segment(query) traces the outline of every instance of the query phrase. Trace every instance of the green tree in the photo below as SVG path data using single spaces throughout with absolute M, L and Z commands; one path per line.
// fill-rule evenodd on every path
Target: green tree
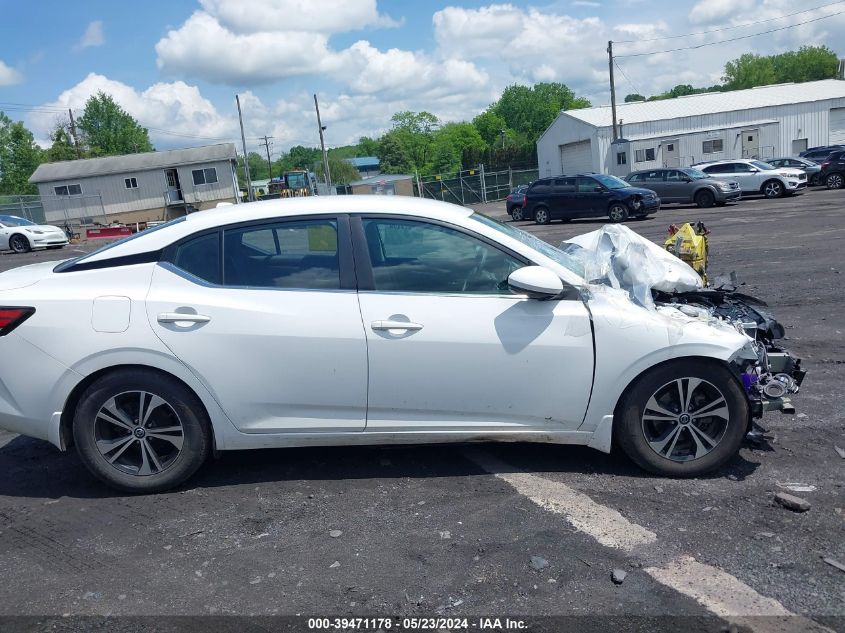
M 457 173 L 461 168 L 461 153 L 455 145 L 446 137 L 442 136 L 438 136 L 433 143 L 431 167 L 424 171 L 439 174 L 449 175 Z
M 645 101 L 646 98 L 642 95 L 635 93 L 629 94 L 625 96 L 624 100 L 626 103 L 642 101 Z
M 530 143 L 534 143 L 555 119 L 562 110 L 566 110 L 589 107 L 589 101 L 580 97 L 576 97 L 572 90 L 562 83 L 539 83 L 531 87 L 519 85 L 513 85 L 506 88 L 498 101 L 490 109 L 505 121 L 506 126 L 525 138 Z
M 109 95 L 101 91 L 88 99 L 78 124 L 91 156 L 105 156 L 154 151 L 147 129 L 143 127 L 130 115 Z
M 51 145 L 45 154 L 45 159 L 50 162 L 73 160 L 78 158 L 74 142 L 66 124 L 59 122 L 50 134 Z
M 478 131 L 482 139 L 490 146 L 501 144 L 501 137 L 503 132 L 507 135 L 507 124 L 504 119 L 493 111 L 491 106 L 491 108 L 483 112 L 475 117 L 472 122 Z
M 357 169 L 350 163 L 339 153 L 331 151 L 328 154 L 329 168 L 333 184 L 347 184 L 360 179 L 360 175 Z M 319 180 L 325 180 L 323 163 L 321 162 L 317 166 L 316 173 Z
M 378 140 L 366 136 L 359 138 L 357 156 L 363 157 L 370 156 L 376 156 L 378 152 L 379 144 Z
M 777 78 L 771 57 L 751 53 L 747 53 L 734 60 L 726 63 L 724 73 L 723 80 L 729 90 L 743 89 L 777 83 Z
M 803 46 L 797 51 L 791 51 L 773 56 L 773 64 L 778 82 L 804 82 L 835 78 L 838 70 L 838 55 L 826 46 Z
M 43 159 L 43 152 L 35 142 L 32 133 L 20 122 L 14 122 L 2 112 L 0 112 L 0 194 L 8 195 L 13 194 L 22 195 L 38 193 L 37 187 L 27 181 Z
M 378 154 L 380 161 L 380 172 L 387 174 L 404 174 L 413 173 L 414 169 L 411 159 L 407 153 L 405 146 L 397 137 L 396 133 L 392 132 L 388 132 L 380 138 Z

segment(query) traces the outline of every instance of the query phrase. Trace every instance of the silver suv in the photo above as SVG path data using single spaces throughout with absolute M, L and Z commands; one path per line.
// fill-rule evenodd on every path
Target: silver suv
M 662 203 L 694 203 L 701 208 L 708 208 L 714 205 L 723 206 L 728 202 L 740 200 L 741 196 L 740 185 L 734 180 L 723 180 L 714 178 L 696 168 L 664 168 L 632 172 L 625 180 L 631 184 L 656 191 Z
M 698 163 L 695 167 L 715 178 L 722 180 L 734 180 L 738 182 L 743 193 L 761 193 L 768 198 L 776 198 L 803 191 L 807 186 L 807 174 L 802 171 L 792 168 L 777 168 L 767 163 L 758 160 L 740 159 Z

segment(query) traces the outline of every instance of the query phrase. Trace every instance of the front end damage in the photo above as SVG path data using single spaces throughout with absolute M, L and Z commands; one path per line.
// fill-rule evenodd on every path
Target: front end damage
M 681 319 L 687 322 L 704 322 L 719 328 L 730 327 L 746 337 L 746 344 L 733 355 L 728 363 L 744 387 L 750 407 L 751 422 L 769 411 L 795 412 L 789 396 L 797 392 L 805 376 L 800 360 L 780 346 L 780 342 L 784 337 L 784 328 L 773 316 L 766 303 L 724 284 L 719 287 L 706 287 L 701 275 L 684 261 L 622 225 L 607 225 L 601 229 L 564 241 L 560 247 L 583 265 L 583 276 L 587 281 L 624 292 L 632 303 L 668 317 L 676 323 Z
M 784 413 L 795 413 L 789 396 L 798 392 L 806 372 L 801 367 L 801 361 L 781 346 L 779 342 L 784 338 L 784 328 L 773 316 L 765 302 L 731 289 L 703 289 L 694 291 L 672 292 L 653 291 L 655 305 L 674 308 L 691 317 L 717 319 L 729 324 L 749 337 L 747 345 L 737 352 L 730 362 L 731 367 L 742 382 L 749 400 L 752 418 L 760 418 L 764 412 L 778 410 Z

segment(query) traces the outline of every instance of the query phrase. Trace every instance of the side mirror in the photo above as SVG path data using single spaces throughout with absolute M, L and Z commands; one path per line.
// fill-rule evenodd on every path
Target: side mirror
M 605 189 L 601 186 L 599 185 L 594 187 L 593 191 L 599 193 L 603 192 Z
M 553 271 L 541 266 L 526 266 L 511 273 L 508 279 L 508 284 L 511 290 L 518 294 L 526 293 L 530 298 L 539 299 L 547 299 L 559 295 L 564 289 L 563 282 Z

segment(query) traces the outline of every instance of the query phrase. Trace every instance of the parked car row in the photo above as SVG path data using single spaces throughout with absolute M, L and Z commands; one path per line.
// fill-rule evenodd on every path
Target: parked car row
M 767 162 L 749 159 L 734 159 L 706 162 L 683 168 L 659 168 L 632 172 L 624 180 L 614 176 L 592 173 L 541 178 L 530 184 L 518 187 L 506 198 L 507 213 L 516 221 L 532 220 L 539 224 L 546 224 L 555 219 L 567 221 L 577 218 L 606 216 L 612 222 L 622 222 L 630 218 L 644 218 L 659 210 L 661 203 L 695 204 L 702 209 L 739 201 L 743 194 L 761 194 L 768 198 L 778 198 L 803 192 L 809 184 L 823 184 L 829 188 L 839 189 L 845 186 L 845 148 L 828 154 L 822 165 L 806 158 L 780 158 Z

